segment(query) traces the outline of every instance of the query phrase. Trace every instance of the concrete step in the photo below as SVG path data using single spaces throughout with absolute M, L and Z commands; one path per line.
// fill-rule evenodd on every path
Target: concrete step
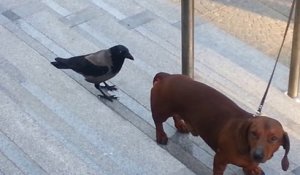
M 104 105 L 92 94 L 62 72 L 54 68 L 49 62 L 4 28 L 0 26 L 1 40 L 6 40 L 7 46 L 1 48 L 1 80 L 3 80 L 1 91 L 3 98 L 1 104 L 3 117 L 1 117 L 1 130 L 6 141 L 17 146 L 11 148 L 12 154 L 3 151 L 5 157 L 13 162 L 18 161 L 16 172 L 18 168 L 27 174 L 62 174 L 66 173 L 72 174 L 179 174 L 183 173 L 194 174 L 167 152 L 159 147 L 149 137 Z M 9 171 L 9 166 L 5 166 L 1 172 Z M 13 44 L 16 49 L 10 49 Z M 8 148 L 4 146 L 0 150 Z
M 1 152 L 0 156 L 0 160 L 1 164 L 0 163 L 1 168 L 0 166 L 1 171 L 0 172 L 1 175 L 8 174 L 13 174 L 20 175 L 25 174 L 17 167 L 16 166 L 16 165 L 3 154 Z
M 232 97 L 238 103 L 249 110 L 254 112 L 257 104 L 268 79 L 268 71 L 270 71 L 274 62 L 252 48 L 229 36 L 223 32 L 210 25 L 206 25 L 199 27 L 198 31 L 209 31 L 208 36 L 206 36 L 204 41 L 199 41 L 199 45 L 207 48 L 202 51 L 198 51 L 200 55 L 199 58 L 206 58 L 203 62 L 209 64 L 204 64 L 205 67 L 203 72 L 201 72 L 202 65 L 197 64 L 196 67 L 201 73 L 201 80 L 205 81 L 209 84 L 217 84 L 216 87 Z M 177 50 L 168 50 L 172 55 L 164 55 L 169 53 L 158 47 L 156 47 L 157 53 L 148 53 L 154 59 L 144 60 L 147 64 L 145 64 L 159 69 L 160 65 L 164 65 L 165 70 L 176 65 L 179 60 L 173 62 L 164 60 L 165 56 L 172 60 L 172 59 L 176 60 L 176 56 L 179 56 Z M 151 26 L 152 21 L 136 28 L 136 32 L 145 36 L 150 40 L 164 48 L 172 48 L 165 45 L 166 42 L 160 42 L 162 38 L 168 38 L 168 36 L 161 36 L 167 32 L 153 33 L 155 27 Z M 133 40 L 140 44 L 143 43 L 151 48 L 153 43 L 140 38 L 120 27 L 115 21 L 108 24 L 114 29 L 118 29 L 119 34 L 114 38 L 120 42 L 130 42 L 129 37 L 136 38 Z M 284 95 L 281 95 L 282 86 L 286 81 L 286 75 L 287 69 L 283 66 L 279 64 L 279 75 L 281 76 L 275 78 L 275 88 L 272 90 L 277 94 L 272 97 L 279 96 L 281 97 L 277 99 L 273 99 L 273 104 L 275 104 L 269 112 L 278 107 L 275 107 L 279 100 L 283 98 L 289 101 Z M 126 83 L 121 85 L 128 94 L 147 107 L 149 102 L 145 102 L 145 98 L 139 98 L 142 94 L 134 95 L 139 93 L 133 88 L 137 87 L 135 83 L 131 83 L 132 87 Z M 115 36 L 116 31 L 107 30 L 101 20 L 92 20 L 87 23 L 95 28 L 100 27 L 105 34 L 101 35 Z M 237 57 L 233 57 L 233 52 L 226 52 L 223 46 L 229 43 L 232 45 L 233 50 L 239 49 L 242 58 L 242 52 L 249 51 L 249 56 L 243 59 Z M 290 119 L 284 118 L 276 118 L 284 121 L 282 122 L 289 126 L 293 123 Z M 112 16 L 118 18 L 118 14 L 123 17 L 118 19 L 124 20 L 124 15 L 120 15 L 122 12 L 113 11 Z M 247 101 L 239 100 L 240 94 L 247 94 Z M 268 65 L 263 68 L 254 69 L 257 67 L 257 61 L 263 65 Z M 291 109 L 296 109 L 293 102 L 287 102 Z M 246 87 L 237 84 L 242 83 L 247 84 L 247 90 L 242 90 Z M 291 135 L 295 136 L 298 130 L 293 130 Z M 114 21 L 108 19 L 112 18 L 104 16 L 105 21 Z M 156 28 L 161 28 L 165 29 L 163 25 L 156 25 Z M 235 76 L 232 72 L 236 72 L 240 75 L 239 77 Z M 151 75 L 153 70 L 149 71 L 147 68 L 147 73 Z M 167 34 L 172 33 L 174 30 L 168 30 Z M 297 112 L 293 112 L 291 115 L 297 116 Z M 177 43 L 172 43 L 174 48 L 176 48 Z M 168 71 L 173 72 L 178 71 L 173 69 Z M 158 57 L 161 62 L 155 61 Z M 147 78 L 142 78 L 147 80 L 143 83 L 148 83 Z M 207 40 L 213 38 L 214 36 L 216 40 Z M 126 85 L 131 87 L 126 90 Z M 171 26 L 171 24 L 165 24 L 165 26 Z M 204 79 L 207 76 L 212 79 Z M 236 83 L 232 81 L 237 78 Z M 255 57 L 252 60 L 248 57 Z M 129 45 L 134 45 L 134 43 L 129 43 Z M 295 162 L 297 162 L 297 158 L 294 158 Z M 117 78 L 112 82 L 118 81 Z M 258 75 L 264 75 L 259 78 Z M 138 54 L 139 50 L 134 53 Z M 225 38 L 225 42 L 221 40 Z M 218 71 L 220 73 L 213 74 Z M 133 80 L 129 80 L 129 82 L 133 82 Z M 127 37 L 122 37 L 120 36 L 129 36 Z M 200 62 L 196 60 L 198 64 Z M 212 51 L 213 48 L 215 52 Z
M 10 95 L 8 96 L 16 102 L 16 103 L 26 115 L 31 115 L 27 118 L 31 118 L 35 123 L 45 130 L 44 132 L 52 136 L 69 150 L 75 153 L 81 159 L 89 163 L 93 169 L 96 169 L 99 173 L 106 169 L 106 174 L 121 174 L 118 167 L 111 159 L 102 156 L 106 154 L 106 153 L 99 149 L 94 145 L 89 142 L 83 134 L 74 129 L 80 127 L 75 125 L 76 120 L 73 119 L 74 115 L 67 108 L 63 109 L 58 102 L 46 93 L 39 87 L 34 84 L 27 81 L 24 76 L 20 81 L 15 81 L 17 76 L 12 76 L 11 71 L 12 69 L 20 75 L 23 75 L 19 70 L 7 61 L 4 62 L 2 62 L 4 72 L 1 71 L 3 76 L 7 74 L 7 78 L 6 78 L 2 87 L 6 89 L 5 93 Z M 103 162 L 102 166 L 97 165 L 95 162 Z M 116 168 L 111 170 L 111 166 Z M 13 89 L 9 87 L 16 87 Z M 50 157 L 44 157 L 48 159 Z
M 21 87 L 16 92 L 22 92 L 16 96 L 24 96 L 18 107 L 36 121 L 32 123 L 40 127 L 41 132 L 48 133 L 57 145 L 62 145 L 61 151 L 67 150 L 71 152 L 69 156 L 76 155 L 75 160 L 84 167 L 82 171 L 95 171 L 106 174 L 193 174 L 190 170 L 198 174 L 211 174 L 213 152 L 199 137 L 177 134 L 171 121 L 165 126 L 171 141 L 169 145 L 161 147 L 157 146 L 154 141 L 154 128 L 149 105 L 149 96 L 153 76 L 160 71 L 175 73 L 180 73 L 180 31 L 178 27 L 179 17 L 178 9 L 171 7 L 164 1 L 126 1 L 126 3 L 118 3 L 114 1 L 92 1 L 81 0 L 76 3 L 70 3 L 47 0 L 42 2 L 41 8 L 31 9 L 29 5 L 12 10 L 22 18 L 12 22 L 2 20 L 6 28 L 1 28 L 2 42 L 6 42 L 7 46 L 0 49 L 6 63 L 1 67 L 14 67 L 3 71 L 16 81 L 5 87 Z M 251 112 L 255 110 L 265 87 L 272 61 L 250 47 L 212 26 L 204 23 L 200 20 L 196 29 L 196 79 L 204 82 L 220 90 L 236 101 L 240 105 Z M 126 61 L 119 75 L 110 81 L 120 89 L 116 94 L 120 97 L 119 101 L 112 103 L 105 101 L 99 102 L 94 95 L 100 93 L 90 84 L 86 83 L 80 75 L 68 70 L 63 72 L 52 67 L 49 63 L 57 56 L 65 57 L 92 52 L 120 43 L 127 45 L 136 59 L 132 62 Z M 281 78 L 275 79 L 276 85 L 269 92 L 273 94 L 264 109 L 267 114 L 272 114 L 283 122 L 291 136 L 293 143 L 292 151 L 296 152 L 299 147 L 299 142 L 296 118 L 298 108 L 294 108 L 295 104 L 282 95 L 282 82 L 285 78 L 286 73 Z M 280 161 L 283 152 L 282 150 L 264 166 L 267 174 L 278 174 Z M 296 163 L 300 162 L 298 156 L 290 156 L 291 162 L 291 170 L 296 169 Z M 241 173 L 239 168 L 230 166 L 225 174 Z M 295 111 L 287 117 L 286 104 Z M 49 167 L 54 164 L 50 159 Z M 263 66 L 257 66 L 258 60 Z M 25 64 L 23 60 L 31 60 Z M 234 55 L 239 50 L 239 56 Z M 284 74 L 284 68 L 280 68 Z M 60 167 L 61 171 L 66 167 Z M 101 103 L 107 104 L 108 108 Z M 51 168 L 46 169 L 51 172 Z

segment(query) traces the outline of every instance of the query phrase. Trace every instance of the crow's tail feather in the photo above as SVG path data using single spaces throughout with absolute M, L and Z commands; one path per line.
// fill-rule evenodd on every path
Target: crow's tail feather
M 56 62 L 51 62 L 52 65 L 59 69 L 69 69 L 70 67 L 66 64 L 66 60 L 68 59 L 65 59 L 57 57 L 56 59 L 55 57 Z

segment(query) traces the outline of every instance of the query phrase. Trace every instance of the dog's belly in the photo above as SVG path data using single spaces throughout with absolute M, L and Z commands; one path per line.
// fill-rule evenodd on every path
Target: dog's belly
M 217 151 L 217 147 L 218 143 L 217 144 L 219 134 L 222 127 L 223 126 L 219 126 L 218 121 L 217 123 L 213 122 L 207 120 L 207 118 L 199 116 L 198 118 L 194 117 L 191 118 L 183 115 L 182 119 L 184 120 L 188 129 L 193 136 L 200 136 L 205 142 L 207 144 L 215 151 Z

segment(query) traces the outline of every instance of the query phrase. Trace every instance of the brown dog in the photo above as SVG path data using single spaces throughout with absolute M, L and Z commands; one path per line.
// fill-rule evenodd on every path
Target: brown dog
M 289 138 L 278 121 L 268 117 L 263 116 L 253 117 L 253 115 L 245 111 L 224 95 L 216 90 L 204 84 L 195 81 L 186 76 L 180 75 L 172 75 L 165 73 L 158 73 L 154 78 L 153 83 L 153 87 L 151 91 L 151 107 L 153 119 L 156 127 L 156 139 L 159 144 L 166 144 L 168 140 L 167 136 L 163 128 L 163 124 L 169 117 L 173 116 L 176 128 L 181 132 L 186 132 L 190 131 L 194 136 L 201 136 L 206 143 L 215 151 L 213 171 L 214 175 L 222 175 L 225 169 L 227 164 L 233 164 L 242 167 L 246 175 L 257 175 L 264 174 L 258 165 L 270 159 L 275 151 L 282 145 L 285 150 L 285 154 L 282 160 L 282 169 L 286 171 L 289 165 L 287 155 L 289 151 Z

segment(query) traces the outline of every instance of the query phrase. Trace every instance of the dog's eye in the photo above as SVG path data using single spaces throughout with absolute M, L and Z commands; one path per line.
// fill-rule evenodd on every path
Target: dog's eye
M 278 141 L 278 137 L 274 136 L 271 137 L 271 142 L 275 142 Z
M 251 137 L 254 138 L 258 138 L 258 134 L 254 131 L 251 131 L 250 134 Z

